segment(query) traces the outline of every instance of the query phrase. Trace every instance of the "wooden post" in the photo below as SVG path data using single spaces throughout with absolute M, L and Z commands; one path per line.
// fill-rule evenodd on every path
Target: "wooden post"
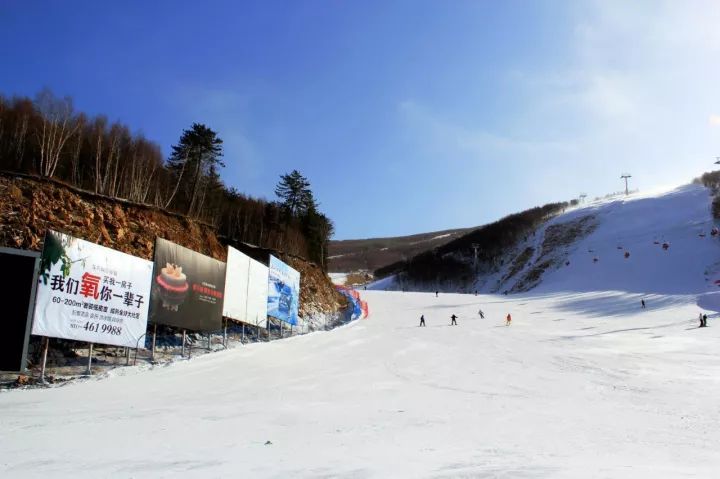
M 154 361 L 155 359 L 156 339 L 157 324 L 154 324 L 153 335 L 151 353 L 151 360 Z
M 184 357 L 185 353 L 186 337 L 186 331 L 187 330 L 183 329 L 182 344 L 181 353 L 181 357 Z
M 242 343 L 244 344 L 246 339 L 245 336 L 245 323 L 242 323 Z
M 89 343 L 89 351 L 87 369 L 86 373 L 87 375 L 91 375 L 92 374 L 91 369 L 93 350 L 93 343 Z
M 228 319 L 226 318 L 225 320 L 223 336 L 223 345 L 226 349 L 227 347 L 227 329 Z
M 43 350 L 42 362 L 41 367 L 41 372 L 40 381 L 42 384 L 46 384 L 45 377 L 46 365 L 47 357 L 49 346 L 49 337 L 45 337 L 45 342 Z

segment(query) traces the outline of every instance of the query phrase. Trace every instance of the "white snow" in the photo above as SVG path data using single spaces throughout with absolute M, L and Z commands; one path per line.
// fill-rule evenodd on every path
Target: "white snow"
M 147 371 L 121 369 L 111 378 L 44 390 L 11 391 L 0 395 L 0 471 L 4 477 L 314 477 L 712 477 L 720 467 L 719 430 L 720 361 L 717 352 L 720 328 L 696 329 L 694 297 L 676 295 L 649 299 L 649 310 L 641 311 L 637 295 L 621 293 L 583 293 L 504 297 L 386 292 L 365 292 L 373 311 L 372 318 L 340 329 L 226 351 Z M 459 315 L 459 327 L 447 326 L 452 313 Z M 417 328 L 419 314 L 425 314 L 428 328 Z M 503 318 L 511 311 L 514 324 L 505 328 Z M 477 316 L 479 306 L 486 312 L 484 321 Z
M 330 278 L 333 284 L 338 285 L 345 285 L 347 278 L 348 274 L 346 273 L 327 273 Z
M 599 229 L 570 252 L 571 265 L 548 273 L 540 287 L 528 294 L 502 296 L 364 291 L 372 317 L 335 330 L 224 351 L 153 369 L 122 368 L 105 378 L 48 389 L 18 390 L 0 393 L 0 477 L 78 477 L 427 478 L 481 477 L 506 478 L 638 478 L 715 477 L 720 469 L 720 406 L 720 328 L 710 318 L 709 328 L 697 329 L 697 313 L 718 303 L 719 293 L 705 281 L 705 269 L 719 260 L 717 239 L 697 237 L 697 231 L 710 229 L 705 190 L 690 186 L 662 196 L 585 206 L 567 214 L 580 216 L 595 208 L 602 219 Z M 659 234 L 672 243 L 665 252 L 651 241 Z M 600 263 L 588 260 L 587 245 L 600 250 Z M 618 241 L 632 252 L 628 261 L 617 248 Z M 449 326 L 449 315 L 457 313 L 459 326 Z M 419 315 L 425 314 L 427 328 L 418 328 Z M 512 313 L 512 326 L 504 326 L 505 314 Z M 648 309 L 640 309 L 640 298 L 646 298 Z

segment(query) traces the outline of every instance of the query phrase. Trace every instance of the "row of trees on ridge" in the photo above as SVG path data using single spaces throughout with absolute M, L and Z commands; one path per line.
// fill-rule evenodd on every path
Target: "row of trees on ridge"
M 59 98 L 46 88 L 33 99 L 25 97 L 0 98 L 0 169 L 37 175 L 62 181 L 76 187 L 102 195 L 155 206 L 212 224 L 220 234 L 234 240 L 283 251 L 310 259 L 325 267 L 328 243 L 333 233 L 333 224 L 319 209 L 307 180 L 297 171 L 282 176 L 277 188 L 278 201 L 272 202 L 249 197 L 223 183 L 220 172 L 225 165 L 223 159 L 223 142 L 216 132 L 205 125 L 196 123 L 183 132 L 166 162 L 158 145 L 120 122 L 111 122 L 103 115 L 91 117 L 74 109 L 71 97 Z

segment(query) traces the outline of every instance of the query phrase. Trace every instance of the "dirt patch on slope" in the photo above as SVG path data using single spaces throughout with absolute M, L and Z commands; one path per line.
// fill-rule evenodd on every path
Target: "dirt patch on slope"
M 526 292 L 538 285 L 546 271 L 552 268 L 559 268 L 564 264 L 569 254 L 569 247 L 590 234 L 599 226 L 595 215 L 588 215 L 571 221 L 552 225 L 547 227 L 541 247 L 541 253 L 530 270 L 512 287 L 511 292 Z

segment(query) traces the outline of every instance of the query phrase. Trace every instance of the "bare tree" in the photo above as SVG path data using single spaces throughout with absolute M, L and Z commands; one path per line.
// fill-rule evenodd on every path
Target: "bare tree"
M 38 161 L 39 173 L 43 176 L 52 177 L 54 175 L 67 140 L 77 131 L 79 124 L 73 116 L 73 107 L 72 100 L 68 97 L 61 99 L 55 97 L 49 89 L 43 89 L 36 97 L 35 103 L 41 117 L 40 125 L 36 128 L 35 135 L 38 142 L 40 155 Z

